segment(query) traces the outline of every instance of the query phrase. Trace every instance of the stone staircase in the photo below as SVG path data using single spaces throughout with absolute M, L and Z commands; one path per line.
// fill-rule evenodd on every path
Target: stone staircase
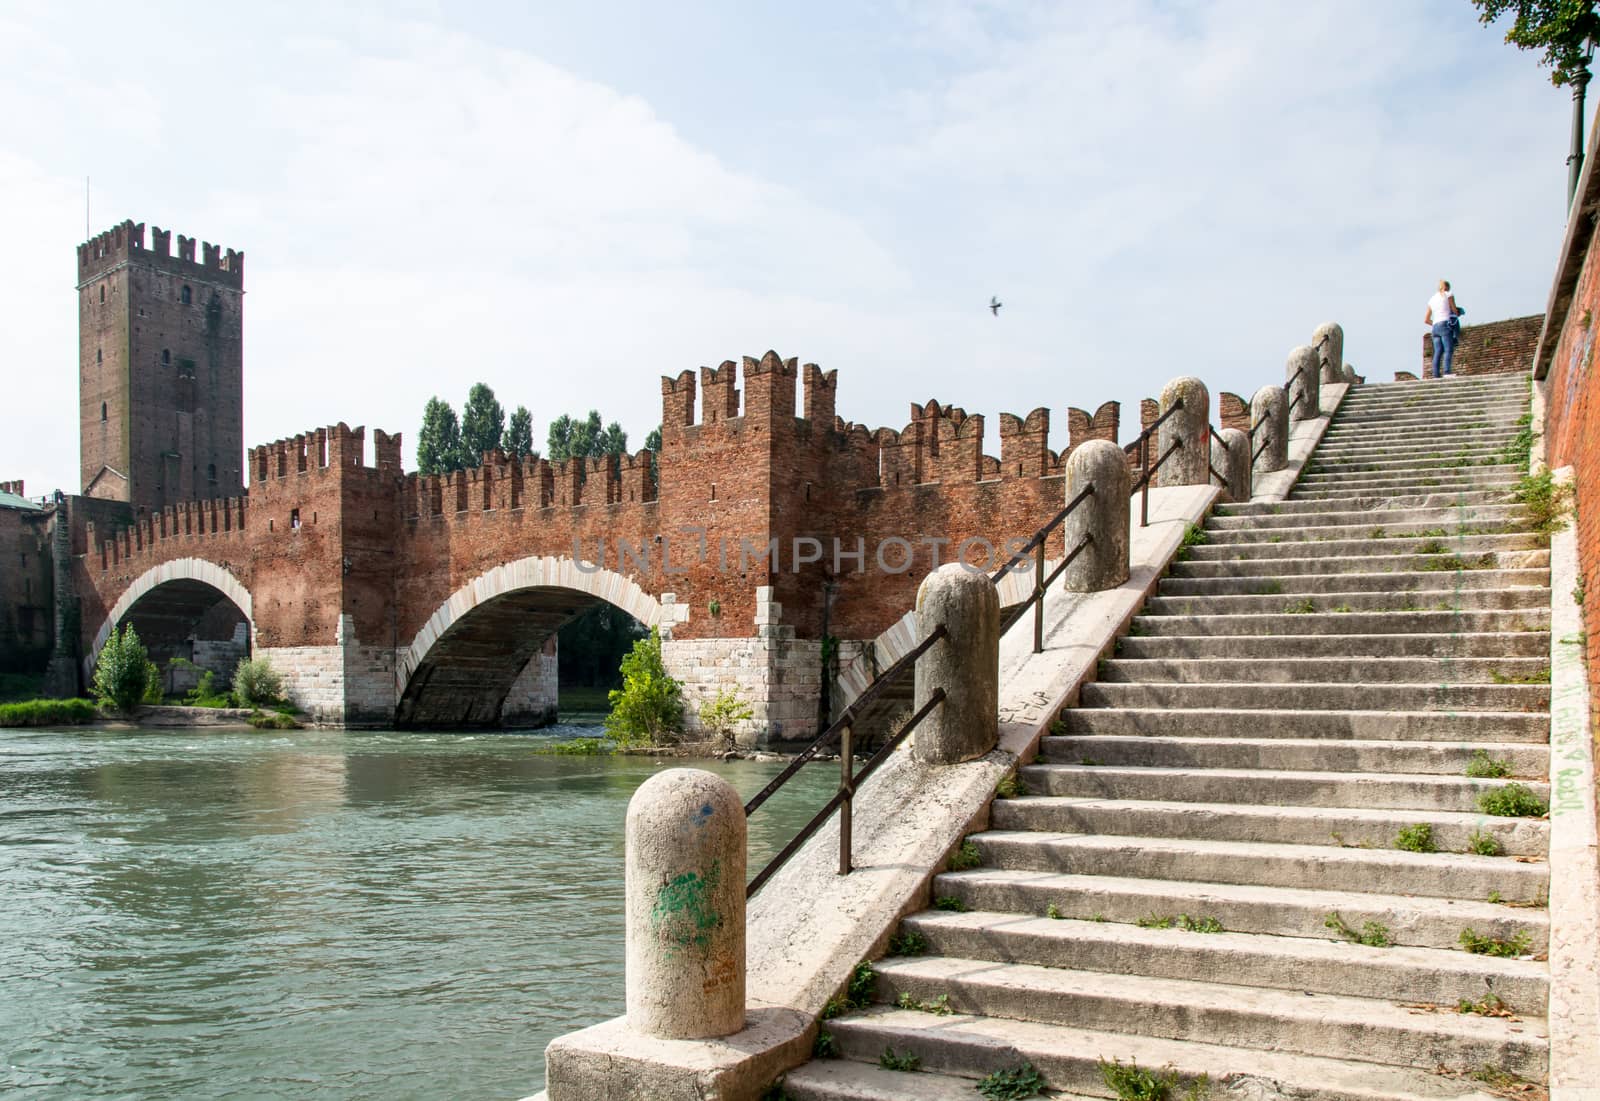
M 1508 496 L 1525 466 L 1500 460 L 1529 405 L 1525 379 L 1496 378 L 1363 387 L 1352 390 L 1287 502 L 1221 505 L 1144 610 L 1019 779 L 1020 796 L 994 801 L 989 831 L 970 837 L 963 868 L 935 877 L 936 907 L 904 920 L 894 955 L 876 962 L 874 1004 L 823 1023 L 836 1058 L 814 1060 L 790 1074 L 781 1089 L 793 1101 L 974 1099 L 983 1076 L 1030 1062 L 1057 1098 L 1116 1096 L 1101 1063 L 1116 1060 L 1171 1077 L 1170 1101 L 1208 1075 L 1211 1098 L 1350 1100 L 1539 1097 L 1512 1084 L 1543 1081 L 1546 1067 L 1547 822 L 1482 814 L 1478 794 L 1518 781 L 1547 799 L 1549 554 Z M 1462 950 L 1466 931 L 1525 949 L 1505 958 Z M 1474 754 L 1509 765 L 1510 779 L 1469 779 Z M 1434 852 L 1396 848 L 1398 834 L 1424 824 Z M 917 1074 L 880 1067 L 885 1051 L 919 1060 Z M 1503 1016 L 1458 1011 L 1464 1002 Z

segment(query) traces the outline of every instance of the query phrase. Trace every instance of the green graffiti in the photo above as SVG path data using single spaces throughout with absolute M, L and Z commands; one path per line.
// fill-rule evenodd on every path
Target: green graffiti
M 704 875 L 693 871 L 682 873 L 664 882 L 659 889 L 650 916 L 651 924 L 657 935 L 669 948 L 677 950 L 694 949 L 703 952 L 709 948 L 713 931 L 721 925 L 722 919 L 713 907 L 711 897 L 720 881 L 720 863 L 714 863 Z

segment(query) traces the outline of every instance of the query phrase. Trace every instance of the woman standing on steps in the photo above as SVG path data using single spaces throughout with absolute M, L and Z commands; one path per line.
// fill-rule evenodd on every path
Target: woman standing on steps
M 1458 309 L 1455 304 L 1450 284 L 1447 280 L 1440 280 L 1437 292 L 1429 299 L 1424 324 L 1431 326 L 1433 357 L 1431 378 L 1453 376 L 1453 356 L 1459 333 Z

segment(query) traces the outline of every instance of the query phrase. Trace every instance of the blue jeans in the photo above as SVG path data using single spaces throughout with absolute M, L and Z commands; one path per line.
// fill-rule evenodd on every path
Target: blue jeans
M 1453 373 L 1453 356 L 1457 340 L 1457 327 L 1452 318 L 1434 323 L 1432 327 L 1432 345 L 1433 349 L 1432 370 L 1432 377 L 1436 378 Z

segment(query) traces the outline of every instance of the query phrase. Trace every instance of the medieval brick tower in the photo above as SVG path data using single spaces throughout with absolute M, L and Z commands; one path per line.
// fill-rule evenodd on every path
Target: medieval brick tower
M 179 235 L 175 257 L 171 252 L 171 233 L 153 226 L 150 247 L 145 246 L 145 226 L 127 221 L 77 247 L 80 326 L 80 435 L 82 487 L 84 495 L 128 502 L 137 510 L 155 511 L 181 502 L 239 495 L 243 489 L 242 287 L 243 253 L 204 243 L 200 261 L 195 258 L 196 240 Z

